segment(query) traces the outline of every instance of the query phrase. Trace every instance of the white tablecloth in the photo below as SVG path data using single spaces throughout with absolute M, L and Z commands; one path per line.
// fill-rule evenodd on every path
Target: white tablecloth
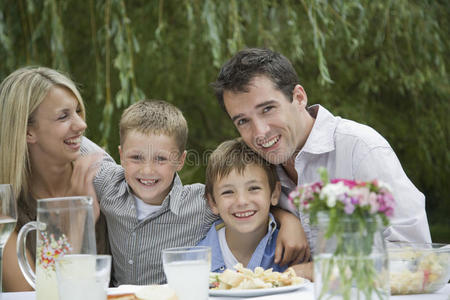
M 244 298 L 247 299 L 270 300 L 313 300 L 313 286 L 309 284 L 309 286 L 293 292 L 288 293 L 265 296 L 249 298 Z M 450 284 L 447 284 L 444 288 L 432 294 L 409 295 L 399 296 L 391 296 L 391 300 L 450 300 Z M 20 292 L 16 293 L 3 293 L 3 298 L 0 300 L 35 300 L 35 292 Z M 238 298 L 220 297 L 210 297 L 209 300 L 229 300 L 236 299 Z

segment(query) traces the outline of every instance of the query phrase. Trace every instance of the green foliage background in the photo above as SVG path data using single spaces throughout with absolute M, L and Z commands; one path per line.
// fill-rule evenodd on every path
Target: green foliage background
M 79 85 L 87 107 L 89 131 L 86 136 L 105 147 L 117 159 L 118 119 L 124 107 L 144 97 L 167 100 L 182 108 L 190 127 L 189 154 L 205 154 L 223 140 L 237 136 L 237 132 L 216 102 L 209 84 L 216 79 L 220 66 L 238 50 L 245 47 L 269 47 L 282 53 L 292 61 L 308 94 L 309 104 L 320 103 L 336 114 L 374 127 L 389 141 L 399 157 L 408 176 L 427 197 L 427 211 L 434 241 L 450 242 L 449 171 L 450 167 L 449 132 L 449 30 L 450 2 L 442 0 L 388 0 L 382 1 L 360 0 L 333 1 L 317 0 L 227 0 L 185 0 L 181 1 L 159 0 L 85 0 L 0 0 L 0 79 L 17 68 L 26 65 L 44 65 L 68 72 Z M 190 159 L 181 174 L 185 183 L 204 181 L 204 161 Z

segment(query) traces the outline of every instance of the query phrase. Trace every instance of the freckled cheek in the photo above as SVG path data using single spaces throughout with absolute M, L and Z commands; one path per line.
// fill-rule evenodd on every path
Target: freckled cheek
M 221 201 L 219 205 L 218 204 L 218 209 L 222 211 L 230 212 L 232 209 L 233 205 L 233 201 L 231 201 L 222 199 L 219 201 Z
M 125 170 L 125 176 L 131 178 L 132 178 L 138 173 L 139 169 L 139 168 L 135 166 L 131 166 L 126 164 L 123 166 Z
M 265 203 L 261 205 L 262 210 L 265 212 L 269 213 L 270 211 L 270 203 L 267 204 Z
M 154 168 L 154 171 L 159 173 L 165 177 L 169 178 L 170 177 L 176 172 L 176 169 L 172 167 L 166 166 L 167 167 L 157 168 L 159 167 Z

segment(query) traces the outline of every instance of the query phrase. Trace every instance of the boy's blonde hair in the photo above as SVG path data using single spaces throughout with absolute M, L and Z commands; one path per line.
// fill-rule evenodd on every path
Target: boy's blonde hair
M 123 113 L 120 122 L 120 143 L 123 147 L 123 144 L 129 131 L 134 130 L 144 134 L 153 134 L 158 135 L 163 134 L 174 138 L 179 148 L 180 154 L 184 152 L 188 136 L 188 130 L 187 123 L 181 111 L 173 105 L 167 102 L 160 100 L 142 100 L 129 106 Z
M 262 158 L 250 148 L 249 148 L 241 138 L 236 138 L 238 139 L 229 140 L 222 143 L 215 149 L 209 158 L 206 170 L 205 191 L 205 196 L 210 194 L 213 199 L 213 190 L 215 182 L 228 175 L 234 170 L 242 174 L 248 165 L 254 164 L 262 168 L 266 172 L 271 193 L 275 190 L 276 184 L 279 181 L 275 166 L 271 164 Z

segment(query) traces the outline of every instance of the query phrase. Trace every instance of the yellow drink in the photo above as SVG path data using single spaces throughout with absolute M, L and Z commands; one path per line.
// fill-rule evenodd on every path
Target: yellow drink
M 39 263 L 36 267 L 36 300 L 59 300 L 58 293 L 57 285 L 56 272 L 53 268 L 43 268 Z

